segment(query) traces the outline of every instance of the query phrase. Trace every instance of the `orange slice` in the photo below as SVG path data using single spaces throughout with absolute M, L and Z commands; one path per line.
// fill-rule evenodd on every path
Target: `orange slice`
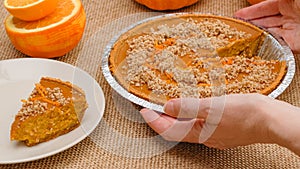
M 58 0 L 57 8 L 54 12 L 47 16 L 39 20 L 30 22 L 24 21 L 12 16 L 8 16 L 5 21 L 5 28 L 9 38 L 16 49 L 29 56 L 36 57 L 47 58 L 51 58 L 60 56 L 64 55 L 71 50 L 78 44 L 82 37 L 84 30 L 86 19 L 85 13 L 82 4 L 80 0 Z
M 42 18 L 46 16 L 55 11 L 55 8 L 56 10 L 58 0 L 21 0 L 23 1 L 17 0 L 4 0 L 4 5 L 9 12 L 14 16 L 22 20 L 29 21 L 37 20 Z

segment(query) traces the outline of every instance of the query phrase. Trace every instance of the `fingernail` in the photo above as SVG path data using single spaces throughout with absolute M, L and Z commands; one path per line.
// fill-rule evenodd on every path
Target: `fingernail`
M 172 100 L 168 101 L 164 106 L 163 109 L 165 113 L 172 112 L 174 112 L 174 104 Z
M 153 111 L 148 109 L 142 109 L 140 112 L 146 122 L 149 123 L 154 121 L 160 117 L 160 115 Z

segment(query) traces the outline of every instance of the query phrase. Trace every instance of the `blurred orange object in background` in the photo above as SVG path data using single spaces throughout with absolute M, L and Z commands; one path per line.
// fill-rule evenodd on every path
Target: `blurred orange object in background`
M 263 1 L 266 1 L 264 0 L 247 0 L 251 5 L 259 3 Z
M 149 8 L 155 10 L 174 10 L 179 9 L 184 7 L 189 6 L 199 1 L 197 0 L 134 0 L 137 2 L 148 7 Z

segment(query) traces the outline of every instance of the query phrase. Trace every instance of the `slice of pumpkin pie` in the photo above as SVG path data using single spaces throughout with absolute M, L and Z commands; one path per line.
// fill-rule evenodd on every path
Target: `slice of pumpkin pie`
M 32 146 L 52 139 L 67 133 L 78 127 L 86 109 L 87 109 L 88 105 L 86 100 L 84 91 L 78 87 L 69 82 L 65 82 L 58 79 L 47 77 L 42 77 L 39 83 L 35 84 L 35 87 L 27 100 L 22 100 L 23 103 L 21 108 L 15 117 L 15 119 L 11 126 L 11 131 L 10 136 L 11 140 L 23 141 L 27 146 Z

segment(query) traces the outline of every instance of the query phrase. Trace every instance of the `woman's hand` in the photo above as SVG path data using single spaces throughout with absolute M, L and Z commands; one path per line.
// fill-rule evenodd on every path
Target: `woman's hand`
M 149 125 L 151 127 L 164 138 L 171 141 L 179 141 L 195 143 L 202 143 L 207 146 L 222 149 L 255 143 L 263 143 L 270 142 L 267 118 L 267 115 L 264 111 L 264 107 L 274 100 L 272 98 L 257 94 L 247 94 L 243 95 L 232 95 L 201 99 L 194 99 L 190 98 L 169 100 L 165 106 L 165 114 L 157 114 L 156 112 L 146 109 L 141 110 L 141 114 Z
M 209 147 L 222 149 L 258 143 L 274 143 L 288 148 L 300 156 L 300 108 L 291 105 L 285 102 L 270 98 L 270 97 L 258 94 L 234 94 L 224 96 L 200 99 L 185 98 L 179 99 L 175 99 L 168 101 L 165 105 L 165 114 L 160 114 L 148 109 L 142 109 L 141 113 L 145 120 L 152 129 L 158 133 L 165 139 L 171 141 L 198 143 L 202 143 Z
M 235 16 L 241 18 L 248 20 L 258 25 L 262 26 L 266 28 L 270 31 L 275 33 L 282 37 L 287 43 L 290 47 L 294 53 L 300 53 L 300 44 L 298 40 L 300 39 L 300 0 L 268 0 L 242 9 L 241 9 L 235 13 Z

